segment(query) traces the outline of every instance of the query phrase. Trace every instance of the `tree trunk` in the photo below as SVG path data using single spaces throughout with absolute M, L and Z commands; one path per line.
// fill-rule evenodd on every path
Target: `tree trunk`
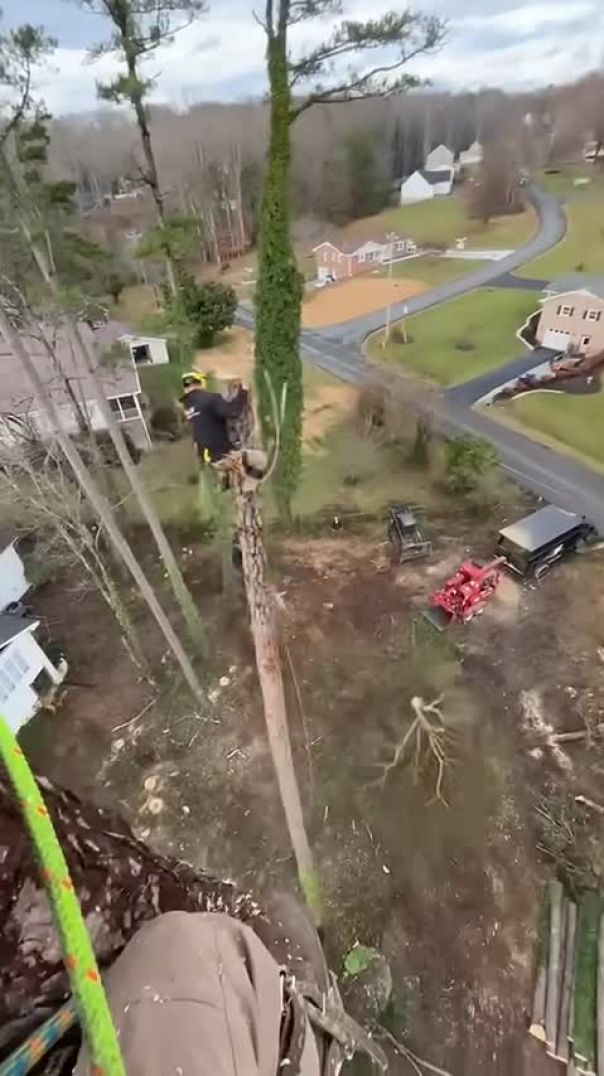
M 155 540 L 163 564 L 165 568 L 174 594 L 185 620 L 191 641 L 200 652 L 204 653 L 205 634 L 202 622 L 196 606 L 162 526 L 156 510 L 132 460 L 121 431 L 107 403 L 97 370 L 96 357 L 77 322 L 73 322 L 72 329 L 87 370 L 91 377 L 96 400 L 124 470 Z
M 135 89 L 131 96 L 131 101 L 134 108 L 146 165 L 146 172 L 145 179 L 151 190 L 157 213 L 159 227 L 163 229 L 165 225 L 165 207 L 158 174 L 152 143 L 147 113 L 141 93 Z M 164 246 L 164 252 L 167 278 L 170 291 L 174 297 L 177 293 L 177 286 L 175 268 L 167 242 Z M 140 82 L 137 70 L 136 58 L 129 50 L 124 39 L 124 48 L 128 71 L 133 87 L 139 86 Z
M 59 444 L 79 483 L 95 510 L 116 550 L 128 568 L 159 627 L 196 700 L 201 703 L 205 702 L 205 697 L 196 673 L 153 589 L 141 568 L 138 560 L 116 523 L 110 506 L 99 490 L 85 466 L 75 445 L 62 427 L 59 414 L 51 396 L 40 378 L 35 365 L 19 334 L 13 327 L 4 310 L 0 306 L 0 329 L 26 373 L 43 409 L 50 420 Z
M 304 822 L 300 793 L 293 762 L 289 734 L 274 602 L 267 587 L 265 576 L 266 563 L 257 490 L 245 491 L 245 477 L 235 472 L 233 478 L 238 536 L 241 548 L 245 586 L 258 675 L 270 748 L 289 834 L 296 861 L 300 886 L 316 925 L 321 923 L 321 906 L 318 880 Z

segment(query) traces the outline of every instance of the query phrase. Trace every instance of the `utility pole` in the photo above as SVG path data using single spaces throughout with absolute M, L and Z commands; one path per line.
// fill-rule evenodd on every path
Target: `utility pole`
M 389 255 L 388 278 L 390 286 L 392 282 L 393 270 L 394 243 L 397 238 L 397 234 L 393 232 L 389 232 L 386 237 L 389 243 Z M 389 287 L 388 296 L 388 303 L 386 311 L 386 320 L 383 347 L 386 347 L 390 340 L 391 322 L 391 287 Z

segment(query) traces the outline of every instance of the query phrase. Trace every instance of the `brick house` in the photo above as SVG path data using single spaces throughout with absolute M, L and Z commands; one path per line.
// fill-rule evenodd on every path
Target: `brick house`
M 342 280 L 369 271 L 377 266 L 417 252 L 417 245 L 412 239 L 404 238 L 393 232 L 394 238 L 386 234 L 381 234 L 362 241 L 358 239 L 351 240 L 325 241 L 313 248 L 316 266 L 316 278 L 319 283 L 326 283 Z
M 542 346 L 565 352 L 569 351 L 580 352 L 589 356 L 604 350 L 604 276 L 591 276 L 587 274 L 576 273 L 559 278 L 549 283 L 544 289 L 545 295 L 540 301 L 541 311 L 536 330 L 536 340 Z

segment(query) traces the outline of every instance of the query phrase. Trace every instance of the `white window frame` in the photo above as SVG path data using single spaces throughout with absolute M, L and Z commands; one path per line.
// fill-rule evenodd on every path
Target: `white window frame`
M 141 411 L 137 393 L 125 393 L 119 396 L 109 397 L 107 399 L 113 414 L 122 422 L 131 421 L 134 417 L 141 418 Z M 134 409 L 137 414 L 126 413 L 121 402 L 127 397 L 132 397 L 135 405 Z M 112 407 L 112 401 L 117 401 L 117 410 Z
M 559 312 L 561 316 L 569 317 L 573 315 L 574 311 L 574 307 L 569 305 L 561 305 Z
M 8 655 L 4 660 L 0 662 L 0 703 L 6 702 L 26 677 L 29 670 L 29 666 L 25 659 L 17 650 L 12 654 Z
M 598 322 L 601 318 L 601 311 L 596 309 L 588 309 L 586 313 L 586 320 L 593 322 Z

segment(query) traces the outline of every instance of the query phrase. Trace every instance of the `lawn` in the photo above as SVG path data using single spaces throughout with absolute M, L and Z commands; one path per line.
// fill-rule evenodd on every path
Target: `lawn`
M 551 279 L 564 273 L 579 272 L 603 273 L 604 265 L 604 193 L 596 191 L 578 195 L 564 207 L 567 218 L 567 232 L 565 238 L 550 251 L 522 267 L 522 275 Z
M 417 279 L 433 287 L 451 280 L 457 279 L 483 266 L 485 261 L 446 258 L 432 255 L 426 255 L 415 258 L 402 260 L 393 264 L 392 273 L 393 277 Z M 383 274 L 388 276 L 388 268 L 384 268 Z
M 556 172 L 542 172 L 539 177 L 539 185 L 548 192 L 559 195 L 564 198 L 571 196 L 580 197 L 581 193 L 604 191 L 604 175 L 600 168 L 595 169 L 589 164 L 577 164 L 562 167 Z M 587 188 L 576 187 L 574 180 L 588 178 L 590 182 Z
M 468 248 L 483 249 L 514 248 L 527 241 L 536 229 L 536 218 L 532 208 L 518 215 L 493 219 L 485 228 L 481 222 L 468 220 L 463 199 L 459 194 L 445 198 L 437 198 L 412 205 L 392 208 L 372 217 L 352 222 L 341 230 L 341 235 L 347 238 L 368 236 L 373 232 L 383 232 L 392 229 L 409 236 L 422 245 L 450 246 L 457 237 L 466 236 Z
M 581 397 L 557 393 L 538 392 L 522 396 L 500 407 L 488 409 L 490 417 L 497 417 L 499 410 L 503 419 L 510 418 L 538 440 L 543 441 L 604 468 L 604 393 Z
M 535 298 L 530 293 L 508 289 L 485 288 L 474 291 L 430 310 L 407 319 L 407 329 L 411 343 L 392 342 L 383 349 L 383 333 L 374 334 L 367 343 L 368 358 L 378 362 L 386 361 L 402 365 L 444 385 L 451 385 L 465 381 L 512 359 L 522 352 L 523 347 L 515 334 L 535 305 Z

